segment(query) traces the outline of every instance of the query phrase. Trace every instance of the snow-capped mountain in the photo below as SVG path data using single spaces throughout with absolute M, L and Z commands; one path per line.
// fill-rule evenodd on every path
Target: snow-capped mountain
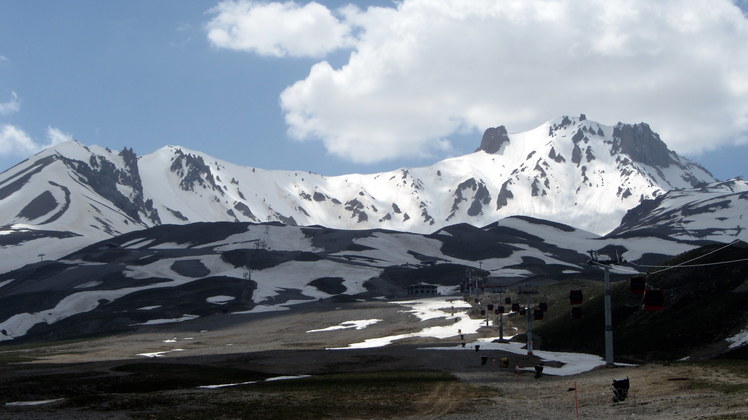
M 667 236 L 674 239 L 689 240 L 705 239 L 728 242 L 738 239 L 748 241 L 748 182 L 740 179 L 732 179 L 727 181 L 710 184 L 694 189 L 686 189 L 670 191 L 652 200 L 645 200 L 638 206 L 628 212 L 623 218 L 621 225 L 609 234 L 610 237 L 636 234 L 640 236 Z
M 4 235 L 0 239 L 7 259 L 0 271 L 18 267 L 32 260 L 58 257 L 90 243 L 151 226 L 212 221 L 260 222 L 277 221 L 290 225 L 318 225 L 340 229 L 368 229 L 377 228 L 424 233 L 433 232 L 442 227 L 460 223 L 483 226 L 512 215 L 524 215 L 566 224 L 602 235 L 619 225 L 623 215 L 643 200 L 654 199 L 669 190 L 698 187 L 716 181 L 704 168 L 672 152 L 646 124 L 605 126 L 581 117 L 555 119 L 527 132 L 511 134 L 503 127 L 488 129 L 475 153 L 442 161 L 430 166 L 367 175 L 355 174 L 331 177 L 300 171 L 271 171 L 234 165 L 199 152 L 171 145 L 139 158 L 130 148 L 117 152 L 95 146 L 87 147 L 72 141 L 43 151 L 0 175 L 0 221 Z M 51 242 L 48 237 L 62 239 Z
M 622 253 L 629 261 L 645 264 L 658 262 L 664 257 L 692 249 L 694 244 L 658 238 L 622 238 L 608 239 L 564 225 L 526 217 L 511 217 L 479 229 L 467 224 L 448 226 L 429 235 L 381 230 L 336 230 L 317 226 L 305 227 L 283 225 L 222 222 L 159 226 L 129 233 L 86 247 L 55 261 L 39 261 L 0 276 L 0 342 L 29 337 L 63 338 L 85 334 L 119 331 L 139 326 L 183 321 L 216 314 L 237 314 L 288 309 L 293 306 L 325 299 L 368 299 L 404 295 L 409 285 L 424 281 L 440 286 L 443 292 L 455 292 L 465 277 L 466 268 L 497 276 L 511 284 L 523 281 L 567 280 L 574 278 L 600 278 L 600 270 L 588 264 L 587 249 L 605 249 Z M 637 273 L 633 267 L 623 267 L 612 274 Z

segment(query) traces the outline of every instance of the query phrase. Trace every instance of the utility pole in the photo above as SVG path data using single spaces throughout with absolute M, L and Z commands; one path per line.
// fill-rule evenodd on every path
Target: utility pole
M 610 366 L 614 365 L 613 336 L 611 291 L 610 288 L 610 266 L 614 264 L 619 264 L 623 261 L 620 256 L 616 253 L 616 259 L 600 260 L 597 251 L 589 250 L 590 258 L 589 264 L 598 266 L 604 268 L 604 303 L 605 325 L 604 329 L 605 337 L 605 355 L 606 365 Z

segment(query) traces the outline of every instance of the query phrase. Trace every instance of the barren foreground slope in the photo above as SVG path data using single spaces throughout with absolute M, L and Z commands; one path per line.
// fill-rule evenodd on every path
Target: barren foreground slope
M 303 310 L 247 315 L 228 315 L 179 323 L 142 327 L 137 333 L 47 345 L 0 347 L 0 418 L 290 418 L 476 418 L 576 418 L 577 410 L 581 418 L 748 418 L 748 365 L 745 361 L 695 362 L 594 369 L 577 375 L 533 377 L 532 369 L 539 361 L 538 357 L 492 350 L 474 351 L 477 338 L 497 336 L 495 329 L 484 328 L 465 336 L 466 346 L 462 348 L 459 334 L 443 339 L 423 338 L 400 340 L 386 347 L 334 350 L 324 348 L 342 347 L 371 338 L 398 335 L 456 322 L 448 318 L 422 321 L 389 302 L 361 302 L 344 304 L 313 304 Z M 629 377 L 632 385 L 627 401 L 613 404 L 610 386 L 613 378 Z M 383 320 L 366 327 L 309 332 L 353 320 Z M 559 365 L 552 360 L 543 361 L 548 368 Z M 435 350 L 428 347 L 455 347 L 451 350 Z M 501 358 L 508 358 L 508 367 L 502 367 Z

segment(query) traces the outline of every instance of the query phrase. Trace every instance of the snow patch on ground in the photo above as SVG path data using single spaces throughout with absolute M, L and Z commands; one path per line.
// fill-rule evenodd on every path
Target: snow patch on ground
M 248 381 L 246 382 L 236 383 L 222 384 L 212 385 L 198 386 L 197 389 L 219 389 L 221 388 L 239 386 L 253 384 L 263 381 Z M 269 382 L 285 380 L 300 379 L 310 377 L 310 375 L 298 375 L 294 376 L 281 376 L 268 378 L 264 380 L 264 382 Z
M 214 304 L 222 305 L 227 303 L 235 299 L 235 297 L 231 296 L 220 295 L 216 296 L 213 296 L 206 299 L 207 302 Z
M 85 283 L 74 287 L 76 289 L 82 289 L 94 287 L 99 285 L 102 284 L 102 281 L 90 281 Z
M 475 333 L 481 327 L 485 320 L 469 318 L 466 309 L 471 306 L 458 299 L 434 298 L 418 300 L 395 302 L 391 303 L 400 304 L 412 308 L 402 312 L 411 313 L 422 321 L 440 318 L 454 321 L 448 325 L 429 327 L 416 332 L 376 338 L 367 339 L 362 342 L 350 344 L 346 347 L 331 348 L 327 350 L 354 349 L 382 347 L 403 339 L 420 337 L 425 338 L 436 338 L 440 339 L 457 336 L 461 333 L 466 334 Z
M 729 348 L 731 349 L 739 347 L 748 343 L 748 327 L 739 333 L 732 337 L 727 338 L 727 341 L 731 342 Z
M 60 398 L 56 399 L 45 400 L 31 401 L 21 401 L 9 402 L 5 403 L 6 408 L 7 407 L 28 406 L 32 406 L 43 405 L 62 401 L 66 398 Z
M 232 314 L 237 314 L 237 315 L 241 314 L 262 313 L 266 312 L 285 311 L 291 309 L 283 306 L 267 305 L 257 305 L 251 309 L 246 311 L 242 311 L 232 312 Z
M 143 325 L 153 325 L 169 323 L 183 322 L 198 318 L 197 315 L 186 314 L 180 318 L 162 319 L 150 320 L 144 323 L 131 324 L 132 326 Z
M 367 320 L 363 320 L 345 321 L 335 326 L 331 326 L 326 328 L 321 329 L 317 329 L 306 331 L 308 333 L 329 331 L 354 328 L 357 330 L 360 330 L 377 323 L 383 321 L 382 319 L 369 319 Z
M 585 372 L 606 364 L 600 356 L 581 353 L 553 352 L 538 350 L 534 350 L 533 354 L 545 362 L 555 361 L 565 364 L 560 367 L 556 367 L 544 366 L 543 373 L 558 376 L 569 376 Z M 474 351 L 475 345 L 480 345 L 480 352 L 487 350 L 498 350 L 523 355 L 528 353 L 524 343 L 517 342 L 505 343 L 493 342 L 499 339 L 497 337 L 479 339 L 469 345 L 470 351 Z M 455 350 L 466 351 L 460 346 L 450 346 L 448 347 L 441 347 L 423 348 L 423 350 Z M 533 367 L 519 369 L 534 371 Z
M 141 353 L 136 355 L 139 356 L 154 358 L 162 357 L 168 353 L 173 352 L 181 352 L 185 350 L 183 349 L 174 349 L 172 350 L 164 351 L 148 353 Z

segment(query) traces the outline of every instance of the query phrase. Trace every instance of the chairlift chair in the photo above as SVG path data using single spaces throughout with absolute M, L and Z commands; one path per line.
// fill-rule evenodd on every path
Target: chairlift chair
M 546 312 L 547 312 L 548 308 L 548 304 L 545 302 L 540 302 L 538 305 L 538 307 L 541 311 Z
M 519 312 L 520 310 L 520 304 L 518 303 L 514 303 L 513 305 L 512 303 L 511 310 L 514 312 Z

